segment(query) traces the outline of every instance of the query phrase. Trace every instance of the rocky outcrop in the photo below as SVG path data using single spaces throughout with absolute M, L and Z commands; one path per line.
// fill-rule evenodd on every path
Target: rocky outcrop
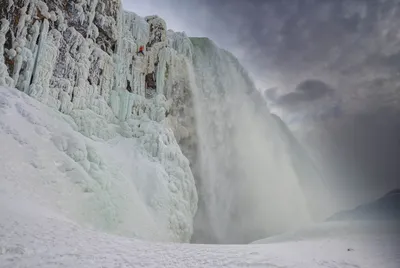
M 388 220 L 400 220 L 400 188 L 395 190 L 391 191 L 382 197 L 370 203 L 361 205 L 351 210 L 343 211 L 335 214 L 327 219 L 327 221 L 350 221 L 373 220 L 377 220 L 381 221 Z

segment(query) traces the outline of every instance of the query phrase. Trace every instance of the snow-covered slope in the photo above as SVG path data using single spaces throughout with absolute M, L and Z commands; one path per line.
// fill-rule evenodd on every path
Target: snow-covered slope
M 189 241 L 192 231 L 192 221 L 197 205 L 197 196 L 193 181 L 184 174 L 191 174 L 187 159 L 182 155 L 171 131 L 156 122 L 148 120 L 136 121 L 142 125 L 133 129 L 138 137 L 132 139 L 132 130 L 128 131 L 129 123 L 106 126 L 113 130 L 113 137 L 106 141 L 95 137 L 89 138 L 78 132 L 79 126 L 69 117 L 51 109 L 15 89 L 0 88 L 0 129 L 1 151 L 0 184 L 3 194 L 14 195 L 8 189 L 20 189 L 26 193 L 28 199 L 33 196 L 67 217 L 76 221 L 105 231 L 152 240 L 169 241 Z M 155 134 L 158 138 L 158 147 L 150 146 Z M 11 183 L 12 188 L 7 187 Z
M 333 221 L 372 220 L 378 221 L 391 220 L 400 220 L 400 189 L 391 191 L 384 196 L 370 203 L 364 204 L 359 206 L 354 209 L 340 212 L 328 218 L 329 221 Z
M 388 229 L 382 233 L 371 232 L 367 233 L 358 232 L 356 236 L 349 236 L 334 225 L 322 228 L 309 229 L 301 235 L 286 236 L 286 240 L 277 243 L 245 245 L 199 245 L 156 243 L 145 242 L 98 232 L 91 229 L 81 227 L 48 207 L 49 204 L 40 203 L 39 196 L 31 196 L 32 190 L 28 185 L 6 184 L 2 183 L 0 198 L 0 267 L 43 268 L 63 267 L 84 268 L 144 267 L 153 268 L 164 267 L 176 268 L 197 267 L 207 268 L 230 267 L 271 267 L 314 268 L 320 267 L 331 268 L 374 268 L 378 267 L 391 268 L 398 268 L 400 257 L 395 247 L 399 242 L 397 235 Z M 377 228 L 368 228 L 368 232 Z
M 29 166 L 31 162 L 37 162 L 38 167 L 32 166 L 35 179 L 32 183 L 46 183 L 49 176 L 68 185 L 64 187 L 53 187 L 62 200 L 73 186 L 79 185 L 77 196 L 72 195 L 62 202 L 77 204 L 68 209 L 73 218 L 110 232 L 116 232 L 152 240 L 175 241 L 189 241 L 192 233 L 193 218 L 197 208 L 197 192 L 188 159 L 183 154 L 178 141 L 190 140 L 192 112 L 189 104 L 187 65 L 191 62 L 190 40 L 184 35 L 171 33 L 167 34 L 165 22 L 157 16 L 142 18 L 133 13 L 123 11 L 120 1 L 54 1 L 23 0 L 19 1 L 0 1 L 1 26 L 0 35 L 0 86 L 15 87 L 43 104 L 34 102 L 35 109 L 20 103 L 28 96 L 2 87 L 2 99 L 5 110 L 0 121 L 7 135 L 1 141 L 23 136 L 21 144 L 36 144 L 33 149 L 27 145 L 20 148 L 19 155 L 26 157 L 20 160 L 8 155 L 17 144 L 10 143 L 0 148 L 10 163 L 19 162 Z M 137 53 L 139 45 L 145 47 L 144 55 Z M 46 139 L 37 141 L 40 136 Z

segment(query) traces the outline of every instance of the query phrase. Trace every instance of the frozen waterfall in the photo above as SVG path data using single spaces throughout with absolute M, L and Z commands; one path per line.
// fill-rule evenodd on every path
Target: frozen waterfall
M 216 46 L 209 39 L 197 38 L 189 39 L 185 34 L 168 31 L 165 21 L 156 16 L 141 17 L 133 13 L 123 11 L 120 1 L 115 1 L 106 9 L 104 3 L 97 1 L 69 6 L 73 12 L 65 12 L 64 6 L 57 2 L 48 6 L 39 1 L 23 0 L 24 7 L 10 6 L 1 10 L 9 15 L 0 24 L 0 51 L 7 52 L 0 55 L 0 85 L 18 89 L 27 94 L 17 93 L 15 103 L 23 102 L 25 94 L 36 100 L 39 108 L 45 105 L 69 120 L 70 124 L 49 131 L 49 137 L 41 146 L 58 156 L 64 168 L 60 168 L 50 177 L 63 178 L 77 188 L 76 195 L 64 202 L 65 208 L 76 221 L 105 231 L 149 240 L 183 242 L 189 242 L 194 231 L 192 242 L 217 243 L 245 243 L 303 225 L 309 221 L 308 211 L 298 178 L 277 121 L 250 97 L 256 91 L 250 78 L 234 56 Z M 33 167 L 31 173 L 37 175 L 33 181 L 39 184 L 48 178 L 46 170 Z M 45 118 L 42 127 L 59 124 L 44 113 L 37 114 L 38 118 Z M 0 119 L 25 135 L 15 119 L 5 117 Z M 27 117 L 37 113 L 27 108 L 20 116 Z M 34 16 L 39 9 L 45 18 L 39 22 Z M 54 169 L 52 161 L 44 161 L 47 170 Z M 34 129 L 39 123 L 28 122 L 25 128 Z M 146 53 L 139 55 L 136 50 L 144 44 Z M 3 93 L 5 100 L 11 94 L 8 87 Z M 87 28 L 82 26 L 81 19 L 88 22 Z M 31 133 L 32 142 L 38 137 Z M 35 154 L 30 161 L 38 161 Z
M 297 177 L 292 167 L 290 157 L 284 148 L 283 140 L 279 135 L 277 122 L 268 114 L 258 112 L 256 105 L 247 93 L 255 90 L 254 86 L 247 74 L 233 55 L 215 46 L 210 40 L 203 38 L 191 38 L 194 48 L 193 55 L 195 84 L 194 89 L 194 103 L 196 107 L 197 129 L 199 140 L 199 158 L 194 168 L 200 198 L 199 209 L 195 219 L 193 242 L 198 243 L 244 243 L 305 224 L 310 220 L 304 197 Z

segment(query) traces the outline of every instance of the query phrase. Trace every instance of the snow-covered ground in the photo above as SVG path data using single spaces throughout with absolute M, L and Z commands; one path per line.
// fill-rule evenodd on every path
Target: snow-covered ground
M 184 168 L 189 169 L 188 161 L 182 154 L 172 134 L 160 124 L 150 120 L 141 120 L 138 128 L 130 129 L 136 123 L 114 124 L 104 123 L 102 130 L 112 134 L 110 139 L 104 140 L 93 136 L 89 138 L 80 133 L 75 121 L 70 117 L 48 107 L 18 90 L 0 87 L 0 188 L 3 196 L 17 196 L 16 191 L 20 191 L 25 198 L 75 220 L 80 223 L 109 232 L 150 240 L 165 241 L 189 241 L 192 231 L 192 221 L 197 205 L 197 197 L 194 181 L 187 177 Z M 81 110 L 80 113 L 86 113 L 90 121 L 96 120 L 96 116 L 88 110 Z M 154 153 L 151 148 L 157 148 Z M 153 138 L 154 134 L 158 139 Z
M 318 228 L 316 233 L 310 229 L 301 236 L 286 237 L 281 243 L 242 245 L 200 245 L 152 243 L 106 234 L 82 227 L 40 204 L 26 193 L 32 192 L 21 185 L 21 189 L 12 188 L 12 184 L 6 184 L 2 182 L 0 201 L 0 267 L 42 267 L 86 267 L 199 267 L 296 267 L 305 268 L 320 267 L 341 268 L 372 267 L 397 268 L 400 260 L 394 249 L 396 235 L 391 238 L 392 233 L 388 232 L 382 234 L 361 232 L 353 236 L 338 225 L 334 224 L 326 226 L 327 236 Z M 343 233 L 336 237 L 335 233 Z
M 75 267 L 279 267 L 322 267 L 339 268 L 372 267 L 397 268 L 400 259 L 394 250 L 398 237 L 396 226 L 383 227 L 372 223 L 331 223 L 260 242 L 269 244 L 233 245 L 198 245 L 163 243 L 137 240 L 135 230 L 139 230 L 142 237 L 160 241 L 174 238 L 164 236 L 191 233 L 184 228 L 192 223 L 183 222 L 189 217 L 178 218 L 180 211 L 191 211 L 190 204 L 184 203 L 190 196 L 173 199 L 175 191 L 167 184 L 168 180 L 160 163 L 152 160 L 134 139 L 126 139 L 118 135 L 107 141 L 90 139 L 80 134 L 69 117 L 49 108 L 17 90 L 0 88 L 0 267 Z M 171 215 L 166 215 L 170 210 L 165 204 L 175 204 L 179 208 Z M 169 231 L 162 229 L 170 219 L 176 219 L 180 226 L 173 221 Z M 119 155 L 124 151 L 132 145 L 131 154 Z M 145 180 L 150 175 L 154 180 Z M 130 161 L 119 161 L 125 158 Z

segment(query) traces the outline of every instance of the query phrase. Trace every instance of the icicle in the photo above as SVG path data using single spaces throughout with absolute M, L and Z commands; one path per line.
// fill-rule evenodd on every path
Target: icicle
M 0 29 L 0 86 L 4 86 L 9 85 L 10 81 L 9 73 L 8 72 L 6 64 L 5 66 L 4 51 L 4 47 L 6 40 L 6 34 L 9 30 L 9 22 L 5 19 L 1 19 L 0 24 L 1 22 Z

